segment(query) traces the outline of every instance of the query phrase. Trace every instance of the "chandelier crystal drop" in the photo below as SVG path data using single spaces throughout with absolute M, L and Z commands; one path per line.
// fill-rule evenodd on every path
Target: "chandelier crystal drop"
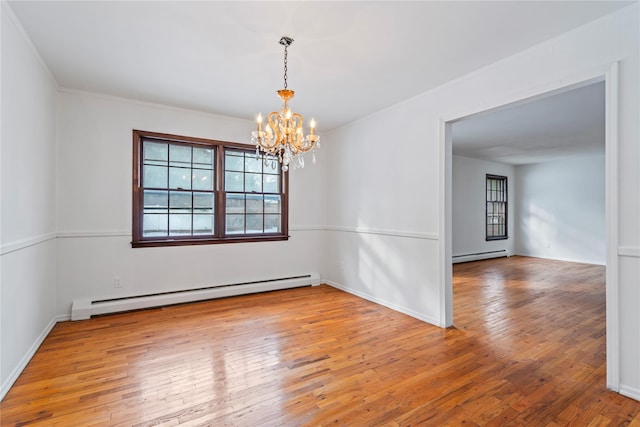
M 303 154 L 312 151 L 312 162 L 315 163 L 315 149 L 320 147 L 320 136 L 315 133 L 315 121 L 311 118 L 309 133 L 305 136 L 303 132 L 303 116 L 293 112 L 287 102 L 294 97 L 295 92 L 287 88 L 287 50 L 294 40 L 289 37 L 283 36 L 279 42 L 284 48 L 284 88 L 276 91 L 283 103 L 282 109 L 268 114 L 264 131 L 262 126 L 263 118 L 260 112 L 257 117 L 257 130 L 252 132 L 251 142 L 256 145 L 256 158 L 260 155 L 261 150 L 264 154 L 264 162 L 265 166 L 271 165 L 274 169 L 277 162 L 282 163 L 282 171 L 288 171 L 290 163 L 295 168 L 304 167 L 304 161 Z

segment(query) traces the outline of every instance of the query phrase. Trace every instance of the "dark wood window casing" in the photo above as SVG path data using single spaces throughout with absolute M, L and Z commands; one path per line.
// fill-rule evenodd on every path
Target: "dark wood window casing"
M 254 148 L 245 144 L 135 130 L 133 134 L 132 213 L 132 247 L 171 246 L 288 240 L 288 173 L 282 171 L 279 163 L 273 162 L 265 164 L 262 153 L 257 154 Z
M 508 214 L 507 216 L 508 206 L 507 177 L 503 176 L 486 174 L 486 210 L 485 215 L 486 221 L 485 225 L 486 231 L 486 241 L 497 240 L 503 240 L 508 239 L 508 231 L 507 226 Z

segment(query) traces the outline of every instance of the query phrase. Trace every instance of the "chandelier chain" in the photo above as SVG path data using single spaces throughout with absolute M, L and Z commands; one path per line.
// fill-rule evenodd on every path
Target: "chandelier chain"
M 284 89 L 287 89 L 287 56 L 288 50 L 287 52 L 288 45 L 285 45 L 284 52 Z

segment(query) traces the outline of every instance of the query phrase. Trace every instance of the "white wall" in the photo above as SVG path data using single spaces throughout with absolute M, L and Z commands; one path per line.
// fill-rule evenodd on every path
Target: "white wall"
M 605 189 L 605 157 L 604 152 L 600 154 L 585 155 L 557 161 L 516 167 L 516 226 L 515 231 L 516 253 L 520 255 L 606 265 Z
M 324 223 L 322 168 L 318 163 L 290 173 L 290 237 L 289 241 L 207 245 L 155 248 L 131 248 L 132 129 L 208 138 L 226 141 L 247 142 L 253 126 L 253 122 L 86 93 L 62 91 L 59 98 L 59 159 L 57 216 L 59 234 L 58 251 L 58 314 L 68 316 L 73 299 L 86 298 L 108 298 L 177 290 L 282 277 L 322 271 L 323 236 L 319 226 Z M 114 288 L 114 278 L 119 276 L 122 288 Z
M 0 399 L 5 394 L 40 343 L 55 323 L 56 293 L 55 188 L 56 162 L 56 87 L 47 70 L 41 63 L 9 8 L 2 2 L 0 7 L 1 21 L 1 53 L 2 69 L 1 84 L 2 90 L 0 119 L 2 123 L 0 152 L 1 162 L 1 221 L 0 350 Z
M 445 176 L 446 164 L 440 143 L 444 120 L 459 118 L 523 98 L 528 95 L 562 88 L 569 82 L 593 77 L 619 60 L 619 155 L 617 169 L 619 188 L 619 226 L 618 271 L 620 338 L 619 381 L 621 392 L 640 398 L 640 315 L 638 309 L 638 282 L 640 275 L 640 147 L 638 94 L 640 90 L 638 8 L 637 3 L 611 15 L 543 44 L 336 130 L 326 137 L 327 156 L 332 168 L 327 177 L 327 204 L 333 208 L 328 215 L 328 243 L 331 250 L 328 254 L 326 276 L 328 281 L 343 289 L 439 324 L 445 324 L 445 266 L 448 261 L 441 251 L 440 220 L 441 176 Z
M 452 156 L 452 247 L 453 257 L 495 251 L 506 250 L 509 254 L 513 254 L 514 246 L 514 184 L 515 170 L 513 166 L 495 162 L 458 156 Z M 485 217 L 486 209 L 486 174 L 506 176 L 508 196 L 507 229 L 509 238 L 505 240 L 486 241 Z

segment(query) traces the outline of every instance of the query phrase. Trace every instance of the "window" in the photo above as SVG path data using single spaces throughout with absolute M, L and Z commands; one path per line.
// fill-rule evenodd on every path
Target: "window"
M 507 177 L 494 175 L 486 175 L 486 241 L 508 239 L 507 232 Z
M 264 157 L 245 145 L 241 144 L 133 130 L 133 206 L 132 247 L 149 246 L 184 245 L 271 240 L 284 240 L 288 239 L 286 183 L 288 175 L 282 171 L 277 162 L 264 163 Z

